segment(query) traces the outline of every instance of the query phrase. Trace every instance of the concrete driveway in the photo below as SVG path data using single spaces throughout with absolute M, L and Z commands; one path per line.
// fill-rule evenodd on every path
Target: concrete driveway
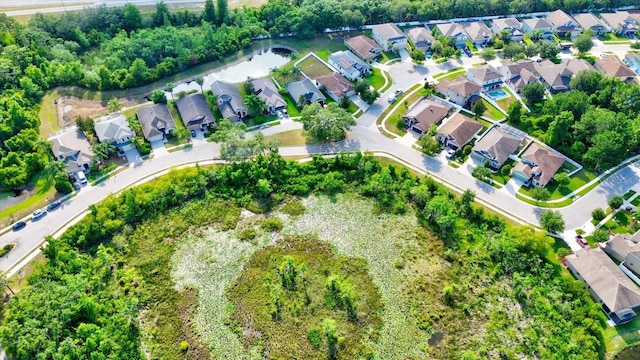
M 165 144 L 166 140 L 162 139 L 164 140 L 160 140 L 152 142 L 151 141 L 151 146 L 154 157 L 164 156 L 168 154 L 168 152 L 165 146 Z
M 142 163 L 143 161 L 138 150 L 134 148 L 135 149 L 128 150 L 125 152 L 125 156 L 129 164 L 129 165 L 133 165 L 136 166 Z

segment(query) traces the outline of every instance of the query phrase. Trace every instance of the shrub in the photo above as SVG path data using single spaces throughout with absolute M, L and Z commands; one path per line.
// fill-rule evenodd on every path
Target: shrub
M 238 239 L 242 241 L 250 241 L 256 238 L 257 234 L 255 229 L 251 228 L 246 228 L 241 231 L 238 235 Z
M 283 228 L 283 224 L 281 220 L 277 218 L 269 218 L 271 219 L 264 220 L 261 225 L 262 228 L 269 231 L 278 231 L 282 229 Z
M 314 328 L 307 333 L 307 338 L 314 349 L 319 349 L 319 348 L 322 343 L 322 333 L 320 329 Z
M 187 351 L 189 347 L 189 343 L 186 341 L 182 341 L 179 346 L 181 352 L 185 352 Z
M 303 214 L 305 210 L 305 208 L 301 201 L 297 199 L 296 199 L 289 201 L 285 204 L 282 206 L 281 210 L 282 212 L 291 216 L 298 216 Z
M 592 211 L 592 216 L 594 220 L 599 221 L 603 220 L 606 216 L 606 215 L 605 211 L 601 208 L 597 208 Z
M 9 243 L 11 244 L 7 244 L 1 248 L 0 249 L 0 257 L 2 257 L 5 255 L 16 246 L 15 245 L 14 243 Z
M 67 174 L 63 172 L 62 172 L 55 176 L 55 187 L 56 191 L 62 194 L 68 194 L 72 192 L 73 191 L 73 187 L 69 179 Z
M 608 203 L 611 208 L 613 209 L 617 209 L 621 207 L 624 201 L 623 197 L 620 195 L 614 195 L 609 201 Z

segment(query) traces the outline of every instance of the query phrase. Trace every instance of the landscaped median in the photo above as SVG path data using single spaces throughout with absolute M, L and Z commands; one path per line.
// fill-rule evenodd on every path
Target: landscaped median
M 402 120 L 401 117 L 413 103 L 419 100 L 422 96 L 419 89 L 423 88 L 423 85 L 419 83 L 410 88 L 398 98 L 395 100 L 395 104 L 388 107 L 378 118 L 376 122 L 382 134 L 390 138 L 394 138 L 400 136 L 404 136 L 406 130 L 400 128 L 400 124 Z

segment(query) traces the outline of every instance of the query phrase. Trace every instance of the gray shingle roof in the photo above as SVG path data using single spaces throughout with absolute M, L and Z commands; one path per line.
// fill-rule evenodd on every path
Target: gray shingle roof
M 305 80 L 291 82 L 286 84 L 285 86 L 287 90 L 294 100 L 297 103 L 301 96 L 302 96 L 309 102 L 325 101 L 326 99 L 316 86 L 307 78 L 303 79 Z
M 205 98 L 202 94 L 194 94 L 177 99 L 176 104 L 184 124 L 190 130 L 200 128 L 209 124 L 215 123 L 215 118 Z
M 480 151 L 489 153 L 491 157 L 496 160 L 499 164 L 503 164 L 509 157 L 519 146 L 523 140 L 511 136 L 503 131 L 500 127 L 493 127 L 490 131 L 485 134 L 476 144 L 473 149 L 475 151 Z
M 92 162 L 95 155 L 91 150 L 91 145 L 85 135 L 81 130 L 74 128 L 73 130 L 58 134 L 49 139 L 52 144 L 52 151 L 56 160 L 64 161 L 67 165 L 67 172 L 72 173 L 85 170 L 83 164 L 88 164 Z
M 261 98 L 265 103 L 268 108 L 270 106 L 276 109 L 288 106 L 285 101 L 276 88 L 272 80 L 264 78 L 266 79 L 256 79 L 252 81 L 257 96 Z
M 126 118 L 121 112 L 116 114 L 112 114 L 108 116 L 96 119 L 94 128 L 97 136 L 100 142 L 119 142 L 120 139 L 133 137 L 134 133 L 130 128 Z
M 235 84 L 233 84 L 221 81 L 216 81 L 212 83 L 211 88 L 213 94 L 218 96 L 217 105 L 224 119 L 236 120 L 239 118 L 238 113 L 246 114 L 247 110 L 239 91 Z
M 159 103 L 149 107 L 138 110 L 136 114 L 142 127 L 143 133 L 145 138 L 148 139 L 155 137 L 162 134 L 168 133 L 171 129 L 175 130 L 176 128 L 175 122 L 166 104 Z

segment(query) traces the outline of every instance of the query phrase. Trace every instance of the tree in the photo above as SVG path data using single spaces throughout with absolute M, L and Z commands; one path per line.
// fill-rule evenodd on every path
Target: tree
M 345 109 L 345 110 L 349 108 L 350 102 L 349 98 L 346 96 L 342 96 L 339 103 L 341 108 Z
M 601 208 L 597 208 L 592 211 L 592 218 L 597 221 L 599 222 L 603 220 L 606 216 L 605 210 Z
M 503 54 L 504 58 L 508 59 L 512 59 L 514 58 L 519 54 L 524 54 L 525 50 L 525 45 L 514 42 L 510 42 L 505 45 L 503 49 Z
M 139 9 L 135 5 L 130 3 L 126 3 L 124 7 L 123 22 L 123 28 L 128 31 L 136 30 L 142 27 L 143 21 L 142 16 Z
M 593 31 L 589 29 L 577 37 L 573 44 L 573 46 L 577 49 L 580 54 L 588 53 L 594 45 L 593 40 L 594 35 Z
M 101 142 L 99 143 L 93 144 L 91 147 L 92 152 L 99 158 L 105 160 L 109 158 L 110 156 L 116 152 L 116 146 L 109 142 Z
M 228 19 L 228 1 L 226 0 L 217 0 L 217 13 L 218 25 L 221 25 L 227 23 Z
M 564 188 L 564 187 L 568 186 L 571 180 L 569 175 L 565 172 L 559 172 L 554 176 L 554 180 L 558 183 L 559 186 Z
M 548 210 L 544 210 L 540 215 L 540 221 L 541 225 L 547 232 L 552 233 L 558 233 L 564 231 L 565 227 L 565 224 L 560 213 L 557 211 Z
M 523 109 L 522 105 L 520 101 L 516 101 L 509 106 L 507 113 L 507 121 L 513 124 L 517 124 L 521 121 L 523 113 Z
M 592 238 L 594 242 L 600 243 L 605 242 L 609 240 L 609 235 L 607 231 L 601 228 L 597 228 L 592 235 Z
M 172 101 L 176 101 L 174 99 L 173 93 L 174 83 L 172 82 L 168 82 L 165 87 L 165 90 L 171 95 Z
M 66 167 L 66 163 L 63 161 L 57 160 L 53 160 L 55 161 L 49 161 L 45 166 L 43 170 L 43 172 L 47 178 L 54 178 L 58 173 L 63 172 L 65 171 Z
M 434 136 L 427 134 L 423 134 L 417 142 L 416 144 L 420 146 L 423 153 L 429 156 L 434 156 L 437 152 L 441 150 L 442 146 L 438 140 Z
M 490 177 L 491 173 L 489 169 L 484 166 L 476 166 L 472 171 L 472 176 L 480 180 L 484 180 Z
M 539 187 L 534 187 L 530 190 L 530 194 L 532 198 L 538 202 L 539 201 L 540 201 L 544 202 L 549 200 L 551 196 L 550 192 L 545 188 Z
M 544 40 L 537 43 L 538 50 L 541 58 L 548 59 L 555 58 L 560 51 L 560 45 L 552 41 Z
M 11 294 L 15 295 L 14 291 L 13 291 L 9 285 L 8 279 L 7 278 L 5 274 L 3 273 L 4 274 L 0 274 L 0 287 L 6 287 L 11 293 Z
M 156 104 L 161 103 L 166 104 L 167 102 L 166 94 L 164 91 L 160 90 L 155 90 L 151 95 L 151 100 Z
M 621 207 L 624 201 L 624 199 L 621 195 L 615 194 L 617 195 L 612 196 L 608 202 L 609 206 L 613 209 L 617 209 Z
M 211 23 L 215 23 L 216 21 L 216 17 L 215 8 L 212 0 L 206 0 L 202 16 L 203 20 L 204 20 Z
M 486 62 L 493 60 L 496 56 L 497 55 L 496 50 L 492 47 L 486 47 L 480 51 L 479 56 Z
M 249 94 L 245 96 L 244 104 L 247 108 L 249 115 L 253 117 L 258 116 L 261 114 L 266 105 L 263 99 L 258 96 L 254 94 Z
M 524 96 L 528 103 L 538 103 L 544 99 L 545 89 L 544 85 L 538 82 L 534 82 L 536 83 L 531 83 L 526 85 L 522 88 L 522 92 Z
M 233 124 L 228 119 L 222 119 L 217 124 L 216 130 L 211 136 L 211 140 L 220 143 L 220 153 L 221 159 L 229 161 L 244 161 L 257 155 L 277 151 L 277 144 L 275 139 L 272 141 L 267 141 L 261 131 L 249 139 L 245 138 L 246 125 L 240 122 Z
M 484 102 L 485 101 L 479 100 L 475 102 L 475 103 L 472 107 L 472 109 L 471 109 L 474 114 L 479 117 L 480 116 L 487 110 L 487 107 Z
M 112 98 L 114 99 L 109 100 L 107 104 L 107 108 L 110 113 L 117 112 L 121 110 L 122 106 L 121 102 L 116 98 Z
M 204 81 L 203 77 L 196 77 L 195 80 L 195 82 L 199 85 L 201 89 L 201 93 L 204 93 L 203 87 Z M 212 0 L 207 0 L 210 1 Z
M 255 94 L 255 89 L 253 83 L 253 78 L 249 77 L 247 77 L 247 78 L 243 85 L 244 90 L 246 95 Z
M 170 13 L 168 8 L 164 1 L 159 1 L 161 2 L 156 3 L 156 11 L 153 16 L 153 25 L 156 27 L 160 27 L 166 25 L 171 25 L 170 18 Z
M 345 139 L 345 132 L 349 130 L 356 122 L 351 115 L 344 109 L 340 108 L 337 103 L 330 103 L 324 108 L 318 103 L 314 103 L 302 109 L 301 116 L 301 120 L 304 130 L 313 138 L 320 141 L 333 141 Z

